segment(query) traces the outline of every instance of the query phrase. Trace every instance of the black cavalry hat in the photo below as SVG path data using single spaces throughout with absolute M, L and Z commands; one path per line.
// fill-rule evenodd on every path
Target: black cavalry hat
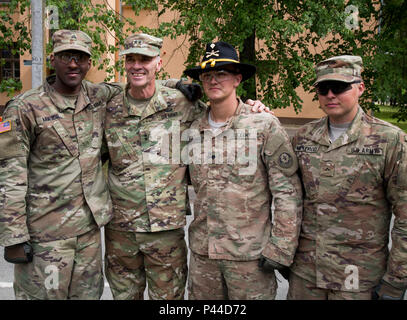
M 201 62 L 200 66 L 187 69 L 184 72 L 186 75 L 196 80 L 199 80 L 199 75 L 204 72 L 219 69 L 219 67 L 226 65 L 234 65 L 238 69 L 238 73 L 242 74 L 242 81 L 246 80 L 254 75 L 256 71 L 256 66 L 248 64 L 240 63 L 236 50 L 229 44 L 225 42 L 220 41 L 215 43 L 208 43 L 206 46 L 206 51 Z

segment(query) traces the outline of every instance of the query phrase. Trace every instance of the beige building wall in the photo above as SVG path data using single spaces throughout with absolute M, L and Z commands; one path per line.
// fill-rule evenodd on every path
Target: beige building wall
M 164 40 L 161 54 L 163 61 L 163 67 L 161 72 L 161 76 L 175 78 L 180 78 L 185 67 L 184 63 L 187 58 L 189 46 L 186 37 L 179 37 L 173 40 L 167 37 L 162 40 Z M 130 6 L 124 5 L 120 7 L 120 0 L 107 0 L 108 4 L 119 14 L 136 21 L 138 26 L 142 26 L 156 28 L 161 22 L 170 21 L 180 14 L 176 12 L 167 11 L 159 17 L 155 11 L 143 11 L 136 17 Z M 286 118 L 318 118 L 324 115 L 319 108 L 318 102 L 312 100 L 314 95 L 306 92 L 302 89 L 298 89 L 298 94 L 303 100 L 303 107 L 300 113 L 296 114 L 292 106 L 285 109 L 278 109 L 274 110 L 276 116 Z M 31 66 L 24 64 L 24 60 L 31 60 L 31 55 L 27 53 L 20 59 L 20 76 L 23 85 L 22 92 L 31 89 Z M 107 73 L 103 70 L 97 70 L 97 66 L 100 62 L 96 62 L 96 66 L 92 66 L 85 79 L 95 82 L 103 82 Z M 114 34 L 107 34 L 105 41 L 111 45 L 115 45 Z M 126 77 L 116 73 L 113 81 L 126 82 Z M 4 105 L 9 98 L 4 94 L 0 94 L 0 105 Z M 118 53 L 108 56 L 113 65 L 119 58 Z M 95 3 L 103 3 L 103 0 L 95 0 Z M 16 19 L 23 19 L 26 17 L 16 17 Z M 128 32 L 128 36 L 133 32 Z M 126 30 L 128 26 L 124 28 Z
M 184 62 L 186 61 L 188 54 L 188 48 L 189 48 L 186 37 L 184 36 L 175 39 L 171 39 L 168 37 L 163 37 L 163 46 L 161 50 L 161 55 L 163 62 L 163 67 L 160 74 L 167 74 L 173 78 L 180 78 L 185 68 Z M 130 18 L 136 21 L 138 26 L 141 26 L 153 28 L 157 28 L 161 22 L 168 22 L 177 17 L 179 13 L 167 11 L 159 17 L 158 16 L 157 12 L 149 11 L 142 11 L 140 15 L 136 17 L 130 6 L 123 6 L 122 11 L 124 17 Z M 132 34 L 129 31 L 127 35 Z
M 282 117 L 286 118 L 296 118 L 313 119 L 322 117 L 326 114 L 320 109 L 319 104 L 317 100 L 313 100 L 314 96 L 314 93 L 305 92 L 303 88 L 298 88 L 296 91 L 303 101 L 302 106 L 302 110 L 297 114 L 292 106 L 284 109 L 277 109 L 273 110 L 276 116 L 280 118 Z M 296 121 L 294 119 L 291 122 L 295 123 Z

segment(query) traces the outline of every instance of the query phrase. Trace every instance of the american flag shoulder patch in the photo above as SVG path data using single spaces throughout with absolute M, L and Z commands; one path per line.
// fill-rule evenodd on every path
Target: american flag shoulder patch
M 11 131 L 11 122 L 10 120 L 6 120 L 8 121 L 0 122 L 0 133 L 2 133 L 6 132 Z

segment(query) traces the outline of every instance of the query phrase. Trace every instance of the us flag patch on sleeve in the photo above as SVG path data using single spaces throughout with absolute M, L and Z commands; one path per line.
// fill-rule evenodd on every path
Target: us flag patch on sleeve
M 0 123 L 0 133 L 3 133 L 11 130 L 11 121 L 9 120 L 5 121 Z

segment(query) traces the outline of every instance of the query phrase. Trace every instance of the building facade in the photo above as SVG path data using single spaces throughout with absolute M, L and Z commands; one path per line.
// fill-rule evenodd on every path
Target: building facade
M 17 54 L 13 55 L 10 48 L 2 48 L 0 52 L 0 58 L 5 58 L 5 64 L 0 67 L 0 75 L 1 79 L 12 77 L 22 80 L 22 88 L 21 93 L 31 89 L 31 54 L 28 52 L 21 56 Z M 163 71 L 172 78 L 180 78 L 185 67 L 183 62 L 187 60 L 188 50 L 188 43 L 185 38 L 181 37 L 175 39 L 164 38 L 164 43 L 161 52 L 163 63 Z M 323 112 L 320 109 L 317 101 L 313 101 L 314 93 L 305 92 L 302 88 L 298 88 L 298 93 L 303 101 L 302 111 L 297 115 L 292 107 L 288 107 L 284 109 L 278 109 L 274 110 L 275 114 L 279 117 L 282 123 L 291 124 L 302 124 L 316 118 L 323 116 Z M 136 19 L 138 26 L 154 27 L 158 27 L 161 22 L 172 19 L 176 13 L 172 12 L 167 12 L 158 16 L 158 12 L 144 10 L 136 17 L 134 12 L 130 6 L 122 4 L 121 0 L 94 0 L 95 4 L 100 3 L 106 3 L 119 14 L 124 17 Z M 107 73 L 103 70 L 97 70 L 97 62 L 88 73 L 86 79 L 95 82 L 99 82 L 104 81 Z M 10 97 L 5 93 L 0 93 L 0 112 Z M 115 45 L 115 41 L 114 34 L 107 34 L 106 39 L 107 45 Z M 113 81 L 120 82 L 126 82 L 125 77 L 116 72 Z M 111 55 L 105 56 L 110 60 L 112 65 L 119 59 L 118 53 Z M 7 10 L 7 0 L 0 0 L 0 10 Z M 44 43 L 48 43 L 50 34 L 49 30 L 44 29 Z M 29 21 L 26 16 L 20 16 L 16 15 L 12 18 L 21 21 Z M 44 75 L 50 72 L 44 66 Z

